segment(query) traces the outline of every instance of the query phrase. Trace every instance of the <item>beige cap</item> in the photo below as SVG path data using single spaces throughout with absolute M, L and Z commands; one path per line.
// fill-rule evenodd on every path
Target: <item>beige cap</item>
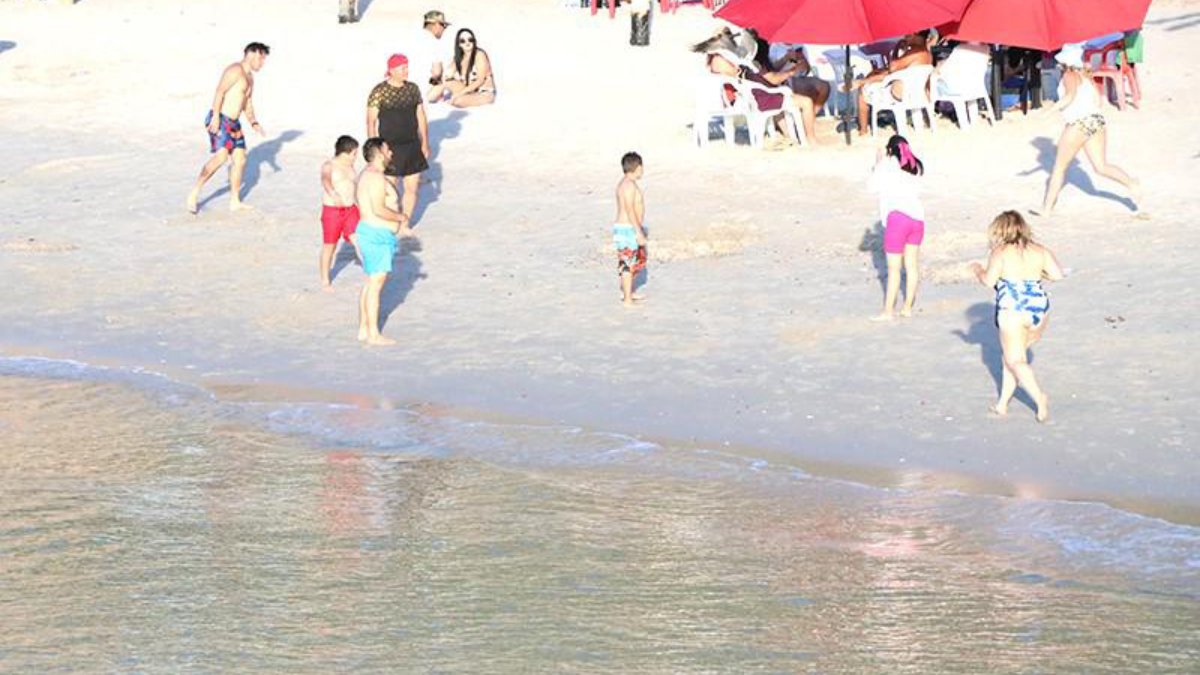
M 424 24 L 439 23 L 447 26 L 452 25 L 447 21 L 443 12 L 436 10 L 431 10 L 424 14 Z

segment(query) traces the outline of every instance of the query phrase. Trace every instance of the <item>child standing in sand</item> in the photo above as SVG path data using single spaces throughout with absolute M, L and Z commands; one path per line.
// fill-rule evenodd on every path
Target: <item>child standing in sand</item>
M 920 178 L 923 174 L 923 164 L 913 153 L 911 147 L 905 138 L 897 134 L 891 137 L 885 147 L 878 150 L 876 163 L 868 186 L 879 195 L 879 215 L 884 227 L 883 246 L 887 262 L 886 289 L 883 310 L 872 321 L 891 321 L 894 317 L 893 312 L 899 291 L 901 266 L 903 262 L 906 279 L 905 297 L 900 316 L 911 317 L 919 279 L 919 250 L 924 234 L 924 209 L 919 195 Z
M 644 205 L 642 192 L 637 182 L 643 175 L 642 158 L 635 152 L 629 152 L 622 157 L 621 164 L 624 174 L 616 189 L 617 213 L 612 230 L 614 244 L 618 258 L 618 268 L 623 303 L 628 306 L 641 299 L 633 293 L 634 278 L 646 265 L 646 233 L 643 225 Z
M 335 142 L 335 157 L 324 162 L 321 168 L 322 198 L 322 208 L 321 219 L 323 235 L 323 244 L 319 261 L 319 271 L 322 287 L 327 290 L 331 289 L 330 270 L 339 238 L 356 245 L 355 232 L 360 216 L 356 203 L 356 193 L 355 158 L 359 143 L 351 136 L 343 135 Z

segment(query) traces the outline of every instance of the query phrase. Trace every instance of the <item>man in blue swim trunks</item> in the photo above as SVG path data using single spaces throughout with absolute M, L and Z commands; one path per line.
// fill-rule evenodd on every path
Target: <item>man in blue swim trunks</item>
M 360 306 L 358 339 L 369 345 L 384 345 L 395 344 L 395 340 L 381 336 L 379 310 L 381 292 L 393 267 L 393 261 L 398 247 L 397 236 L 412 237 L 413 233 L 408 224 L 408 218 L 396 208 L 398 199 L 395 187 L 383 172 L 392 159 L 392 151 L 381 137 L 372 137 L 362 145 L 363 157 L 367 165 L 359 176 L 356 189 L 356 200 L 361 219 L 356 229 L 357 244 L 367 278 L 360 295 Z
M 213 155 L 203 167 L 186 203 L 187 210 L 194 215 L 198 212 L 198 199 L 202 187 L 228 160 L 233 159 L 230 175 L 231 210 L 237 211 L 249 209 L 241 201 L 240 189 L 246 161 L 246 146 L 240 119 L 244 111 L 250 125 L 260 136 L 264 132 L 256 117 L 252 100 L 255 73 L 261 69 L 270 50 L 267 45 L 253 41 L 245 47 L 243 59 L 226 67 L 216 88 L 212 105 L 205 119 L 205 125 L 209 136 L 210 150 Z

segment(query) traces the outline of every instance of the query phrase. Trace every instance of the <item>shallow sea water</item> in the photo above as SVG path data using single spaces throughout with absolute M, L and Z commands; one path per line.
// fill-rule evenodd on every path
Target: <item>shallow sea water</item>
M 397 409 L 369 399 L 342 404 L 220 401 L 204 391 L 149 374 L 30 359 L 0 359 L 0 671 L 365 671 L 473 673 L 1036 672 L 1197 672 L 1200 668 L 1200 530 L 1092 504 L 966 495 L 945 491 L 884 489 L 812 477 L 796 468 L 729 452 L 674 448 L 613 434 L 462 419 L 428 409 Z

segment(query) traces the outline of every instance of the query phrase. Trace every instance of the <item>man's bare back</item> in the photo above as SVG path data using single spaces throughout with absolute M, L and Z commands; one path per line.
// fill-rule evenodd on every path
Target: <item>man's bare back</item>
M 322 168 L 322 174 L 328 172 L 329 181 L 333 188 L 332 192 L 327 188 L 323 190 L 322 204 L 326 206 L 343 207 L 354 206 L 357 200 L 356 187 L 356 176 L 352 165 L 347 165 L 335 159 L 331 159 L 325 162 Z
M 644 205 L 642 193 L 635 179 L 627 174 L 622 178 L 617 187 L 616 199 L 617 203 L 617 211 L 615 223 L 620 224 L 633 225 L 638 233 L 639 237 L 644 238 L 643 224 L 644 212 Z

